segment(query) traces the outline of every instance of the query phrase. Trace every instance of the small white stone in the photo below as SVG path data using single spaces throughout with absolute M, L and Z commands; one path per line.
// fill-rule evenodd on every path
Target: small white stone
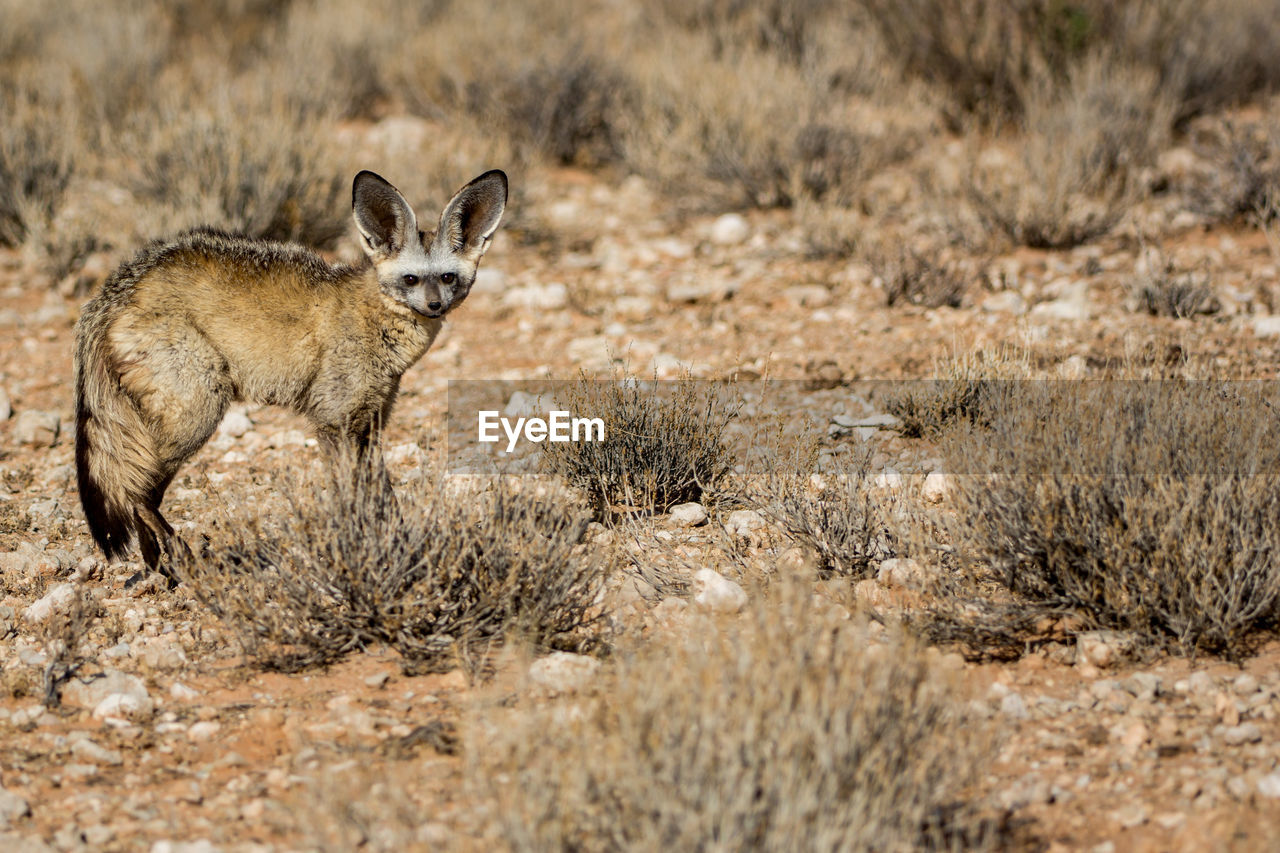
M 51 588 L 44 596 L 28 607 L 24 613 L 24 620 L 29 623 L 34 624 L 42 623 L 56 613 L 62 613 L 68 610 L 76 599 L 78 591 L 73 583 L 60 583 Z
M 695 591 L 694 604 L 703 610 L 720 614 L 732 614 L 741 611 L 748 601 L 748 596 L 739 584 L 710 569 L 702 569 L 694 574 L 693 583 Z
M 179 682 L 174 682 L 170 687 L 169 692 L 171 697 L 180 701 L 189 702 L 199 698 L 200 694 L 199 692 Z
M 893 491 L 900 490 L 903 486 L 903 477 L 898 471 L 890 467 L 886 467 L 876 478 L 874 482 L 875 488 Z
M 242 408 L 233 408 L 226 413 L 218 429 L 219 434 L 235 438 L 239 438 L 255 426 Z
M 508 307 L 527 310 L 554 310 L 562 308 L 568 303 L 568 290 L 563 283 L 549 283 L 544 285 L 535 284 L 507 289 L 502 298 L 503 304 Z
M 1029 712 L 1021 695 L 1015 692 L 1010 692 L 1003 697 L 1000 701 L 1000 710 L 1002 714 L 1012 719 L 1021 720 L 1029 719 Z
M 1006 313 L 1016 315 L 1026 314 L 1026 301 L 1017 291 L 1007 290 L 992 295 L 983 300 L 979 308 L 985 313 Z
M 3 386 L 0 386 L 0 421 L 7 420 L 12 414 L 12 408 L 9 396 Z
M 909 558 L 893 558 L 882 561 L 877 573 L 877 581 L 885 586 L 918 589 L 924 585 L 925 573 L 922 565 L 916 560 Z
M 93 708 L 92 715 L 95 719 L 118 718 L 133 719 L 145 717 L 151 713 L 153 706 L 150 700 L 141 698 L 135 694 L 127 693 L 113 693 L 106 697 Z
M 941 503 L 949 496 L 953 489 L 952 478 L 947 474 L 940 471 L 933 471 L 928 474 L 922 487 L 922 498 L 928 503 Z
M 708 516 L 706 510 L 699 502 L 689 502 L 670 507 L 669 516 L 673 523 L 686 527 L 696 527 L 706 522 Z
M 712 225 L 709 234 L 711 241 L 719 245 L 737 245 L 747 240 L 751 232 L 750 225 L 744 217 L 736 213 L 727 213 L 717 218 Z
M 1231 726 L 1225 729 L 1222 734 L 1223 742 L 1228 745 L 1241 745 L 1247 743 L 1255 743 L 1261 741 L 1263 735 L 1259 726 L 1251 722 L 1247 722 L 1235 726 Z
M 1255 318 L 1253 322 L 1253 328 L 1255 336 L 1262 338 L 1266 338 L 1280 336 L 1280 315 L 1266 315 Z
M 530 667 L 529 676 L 534 682 L 550 690 L 563 693 L 574 692 L 584 687 L 594 679 L 600 667 L 599 661 L 592 657 L 562 652 L 557 652 L 535 661 Z
M 738 510 L 729 514 L 724 526 L 731 536 L 743 536 L 751 532 L 764 528 L 766 523 L 764 517 L 754 510 Z
M 1275 799 L 1280 799 L 1280 771 L 1276 771 L 1259 778 L 1257 785 L 1258 792 L 1265 797 Z
M 214 738 L 222 728 L 221 724 L 215 721 L 201 721 L 193 724 L 188 728 L 187 733 L 188 740 L 194 743 L 206 742 Z
M 60 431 L 60 421 L 57 413 L 32 410 L 26 410 L 18 414 L 11 432 L 13 441 L 18 444 L 42 447 L 50 447 L 56 444 Z
M 422 456 L 421 448 L 415 443 L 410 442 L 393 446 L 384 452 L 384 458 L 387 464 L 395 466 L 406 465 L 415 465 L 420 463 Z

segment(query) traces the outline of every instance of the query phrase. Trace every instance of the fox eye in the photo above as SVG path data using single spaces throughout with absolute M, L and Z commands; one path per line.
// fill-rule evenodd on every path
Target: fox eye
M 419 281 L 419 276 L 412 274 L 403 274 L 403 282 L 408 286 L 415 286 Z
M 440 274 L 440 281 L 445 284 L 450 284 L 454 282 L 456 278 L 456 274 L 452 272 L 448 272 Z

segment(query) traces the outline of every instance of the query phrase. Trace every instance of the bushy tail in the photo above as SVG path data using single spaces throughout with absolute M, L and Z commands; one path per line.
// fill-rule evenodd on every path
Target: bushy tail
M 75 454 L 78 486 L 82 505 L 91 534 L 110 560 L 126 553 L 136 525 L 135 510 L 150 487 L 153 454 L 147 444 L 146 431 L 136 407 L 120 388 L 118 378 L 112 375 L 109 354 L 106 350 L 105 325 L 95 324 L 96 318 L 86 313 L 78 333 L 75 367 L 75 405 L 76 421 Z

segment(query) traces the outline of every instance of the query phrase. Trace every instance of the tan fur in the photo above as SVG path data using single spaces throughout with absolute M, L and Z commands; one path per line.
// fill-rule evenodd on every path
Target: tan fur
M 368 448 L 391 411 L 402 374 L 422 356 L 440 331 L 443 316 L 464 300 L 506 204 L 506 177 L 500 172 L 486 173 L 465 186 L 446 206 L 436 232 L 419 232 L 413 212 L 396 189 L 374 174 L 362 171 L 353 184 L 353 212 L 368 259 L 359 266 L 331 265 L 304 247 L 252 240 L 202 228 L 149 246 L 115 272 L 83 312 L 77 328 L 75 363 L 78 476 L 82 501 L 92 534 L 110 558 L 125 552 L 131 533 L 137 536 L 149 568 L 156 569 L 174 534 L 159 512 L 162 495 L 180 466 L 207 442 L 233 400 L 284 405 L 307 416 L 328 448 Z

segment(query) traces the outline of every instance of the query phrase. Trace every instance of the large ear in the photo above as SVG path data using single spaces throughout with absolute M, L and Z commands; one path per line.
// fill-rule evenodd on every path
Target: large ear
M 446 206 L 442 214 L 436 240 L 442 242 L 456 252 L 463 253 L 477 252 L 483 254 L 498 226 L 505 209 L 508 191 L 507 175 L 502 170 L 491 170 L 474 179 L 461 189 Z
M 416 235 L 418 229 L 415 215 L 401 193 L 391 184 L 375 173 L 365 170 L 356 175 L 353 184 L 352 196 L 353 216 L 358 229 L 364 241 L 366 250 L 371 253 L 393 253 L 403 248 L 411 236 Z

